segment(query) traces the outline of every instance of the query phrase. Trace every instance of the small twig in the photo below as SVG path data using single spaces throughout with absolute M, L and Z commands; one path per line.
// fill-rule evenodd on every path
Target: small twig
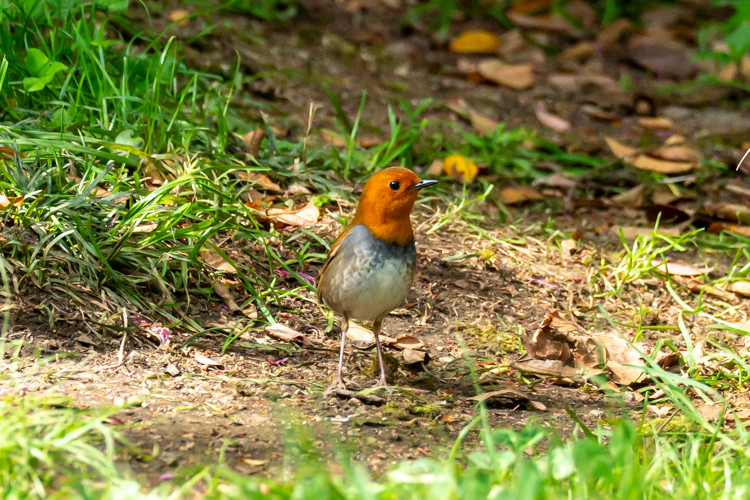
M 309 135 L 311 131 L 313 121 L 315 112 L 317 110 L 317 106 L 313 101 L 310 104 L 309 110 L 307 127 L 305 135 L 303 142 L 303 166 L 306 177 L 310 184 L 314 187 L 314 185 L 308 170 L 307 157 L 307 144 Z
M 748 148 L 748 149 L 743 156 L 738 164 L 736 168 L 736 170 L 739 170 L 742 164 L 746 158 L 750 153 L 750 148 Z
M 669 417 L 659 428 L 656 433 L 657 435 L 661 433 L 662 431 L 666 426 L 674 417 L 678 412 L 676 409 Z

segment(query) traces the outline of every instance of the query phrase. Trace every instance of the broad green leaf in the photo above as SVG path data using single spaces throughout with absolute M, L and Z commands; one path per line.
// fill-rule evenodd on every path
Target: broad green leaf
M 26 66 L 27 70 L 35 77 L 43 77 L 44 75 L 45 66 L 49 63 L 49 59 L 43 52 L 35 48 L 33 48 L 28 50 Z
M 23 83 L 24 89 L 28 92 L 36 92 L 41 90 L 45 88 L 47 83 L 44 79 L 35 77 L 28 77 L 23 79 Z

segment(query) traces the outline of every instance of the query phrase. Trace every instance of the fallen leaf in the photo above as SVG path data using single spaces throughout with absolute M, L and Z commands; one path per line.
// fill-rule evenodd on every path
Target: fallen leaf
M 347 146 L 347 142 L 341 135 L 334 133 L 326 131 L 322 131 L 321 136 L 324 141 L 336 147 L 340 147 Z
M 443 160 L 443 173 L 444 173 L 457 181 L 461 181 L 468 184 L 472 182 L 478 173 L 478 168 L 474 162 L 460 155 L 450 155 Z
M 710 215 L 717 217 L 734 221 L 741 221 L 745 222 L 750 220 L 750 207 L 741 204 L 731 203 L 718 203 L 714 204 L 707 204 L 702 208 Z
M 14 197 L 8 197 L 4 195 L 0 195 L 0 209 L 6 209 L 10 207 L 14 207 L 14 208 L 18 207 L 22 205 L 24 200 L 24 196 Z
M 230 273 L 237 274 L 237 269 L 219 254 L 213 250 L 201 250 L 200 254 L 204 262 L 215 269 Z
M 98 343 L 99 342 L 93 340 L 89 335 L 86 334 L 82 334 L 75 338 L 77 342 L 88 345 L 97 345 Z
M 539 376 L 566 379 L 574 379 L 583 375 L 583 370 L 565 365 L 565 363 L 559 360 L 550 359 L 546 360 L 538 359 L 521 359 L 512 364 L 513 367 L 522 372 L 532 374 Z
M 645 201 L 645 197 L 644 193 L 645 189 L 645 184 L 641 184 L 623 193 L 611 197 L 611 200 L 620 206 L 634 209 L 642 207 Z
M 222 366 L 222 364 L 210 358 L 204 356 L 198 353 L 194 353 L 194 359 L 199 363 L 206 366 Z
M 0 158 L 11 160 L 15 158 L 16 152 L 19 156 L 19 158 L 24 158 L 25 156 L 24 154 L 19 152 L 17 153 L 15 149 L 8 147 L 0 146 Z
M 549 8 L 551 4 L 551 0 L 515 0 L 511 8 L 511 12 L 524 15 L 531 14 L 536 14 Z
M 614 225 L 609 228 L 609 231 L 613 233 L 619 237 L 621 231 L 623 236 L 627 240 L 634 240 L 640 236 L 645 236 L 649 237 L 653 235 L 654 231 L 654 227 L 644 227 L 626 226 Z M 655 233 L 667 236 L 679 236 L 681 233 L 681 228 L 677 227 L 669 228 L 659 227 Z
M 672 161 L 698 163 L 701 159 L 701 154 L 693 147 L 686 145 L 679 144 L 677 145 L 665 145 L 654 151 L 653 155 L 666 160 Z
M 737 297 L 731 293 L 722 288 L 723 285 L 708 285 L 689 277 L 673 276 L 673 279 L 685 287 L 692 292 L 708 294 L 718 297 L 730 303 L 737 303 Z
M 723 231 L 727 231 L 743 236 L 750 237 L 750 226 L 741 226 L 724 222 L 716 221 L 718 222 L 712 222 L 706 230 L 708 233 L 715 234 L 719 234 Z
M 506 205 L 513 205 L 528 201 L 539 201 L 544 199 L 542 195 L 533 189 L 526 187 L 512 187 L 510 188 L 506 188 L 500 191 L 499 196 L 502 203 Z
M 289 343 L 301 344 L 307 346 L 312 346 L 312 342 L 304 335 L 280 323 L 275 323 L 265 327 L 265 332 L 271 337 L 278 340 Z
M 223 301 L 231 313 L 233 313 L 240 310 L 240 309 L 228 288 L 218 281 L 216 281 L 213 286 L 213 290 Z
M 639 117 L 638 120 L 638 124 L 645 128 L 652 129 L 675 130 L 675 125 L 669 118 L 659 117 Z
M 439 175 L 443 172 L 444 166 L 443 161 L 439 159 L 435 159 L 425 173 L 428 175 L 435 176 Z
M 558 14 L 554 14 L 550 16 L 529 16 L 512 12 L 507 12 L 507 16 L 516 27 L 537 30 L 553 31 L 566 33 L 574 36 L 578 36 L 582 35 L 582 31 L 575 27 L 562 16 Z
M 638 150 L 629 146 L 625 145 L 610 137 L 605 137 L 604 139 L 607 145 L 611 151 L 618 159 L 625 160 L 629 158 L 633 157 L 638 154 Z
M 540 185 L 565 189 L 569 189 L 574 188 L 577 184 L 576 180 L 572 178 L 566 174 L 562 172 L 555 172 L 547 177 L 541 178 L 536 181 L 534 181 L 534 185 Z
M 646 207 L 645 211 L 647 220 L 650 222 L 655 222 L 658 220 L 662 223 L 679 224 L 690 219 L 691 215 L 680 208 L 667 205 L 659 205 L 656 204 Z
M 472 110 L 469 110 L 468 115 L 469 115 L 469 119 L 476 132 L 483 134 L 490 134 L 494 132 L 497 128 L 498 122 L 490 118 L 484 116 Z
M 265 136 L 265 131 L 261 129 L 250 130 L 246 135 L 242 136 L 242 140 L 246 143 L 246 152 L 253 157 L 257 157 L 259 152 L 261 142 Z
M 694 71 L 690 61 L 692 54 L 686 45 L 661 32 L 659 35 L 649 34 L 633 36 L 628 45 L 628 52 L 633 61 L 643 67 L 651 70 L 658 74 L 676 78 L 683 79 L 691 75 Z
M 569 130 L 571 126 L 569 122 L 560 116 L 548 112 L 542 103 L 536 103 L 534 106 L 534 110 L 537 118 L 542 125 L 559 132 L 564 132 Z
M 655 260 L 650 265 L 656 266 L 654 270 L 667 274 L 679 276 L 700 276 L 712 272 L 714 268 L 698 268 L 685 264 L 670 262 L 667 263 Z
M 426 352 L 417 350 L 409 349 L 404 349 L 403 354 L 403 358 L 406 365 L 416 365 L 427 364 L 430 360 L 429 356 Z
M 188 26 L 190 13 L 188 10 L 179 8 L 178 9 L 172 10 L 169 14 L 170 20 L 178 26 L 182 28 Z
M 652 195 L 652 200 L 654 204 L 661 205 L 669 205 L 674 202 L 680 199 L 681 197 L 674 193 L 670 187 L 666 185 L 660 184 L 655 189 Z M 679 189 L 676 190 L 679 192 Z
M 566 256 L 572 256 L 576 252 L 577 248 L 577 240 L 570 238 L 572 239 L 565 239 L 560 242 L 562 252 Z
M 449 51 L 457 53 L 474 53 L 478 54 L 487 53 L 493 53 L 499 45 L 498 37 L 493 33 L 482 30 L 476 31 L 467 31 L 462 33 L 450 42 Z
M 132 233 L 135 234 L 146 234 L 152 232 L 158 228 L 158 223 L 150 223 L 134 227 Z
M 742 281 L 734 281 L 728 282 L 727 286 L 728 290 L 734 293 L 743 297 L 750 297 L 750 281 L 740 280 Z
M 237 174 L 240 178 L 260 187 L 262 189 L 269 191 L 281 192 L 282 188 L 270 179 L 267 175 L 249 170 L 238 170 Z
M 277 223 L 281 223 L 286 225 L 303 228 L 310 228 L 315 226 L 320 215 L 320 210 L 311 199 L 304 207 L 296 210 L 292 210 L 285 208 L 272 208 L 265 211 L 268 218 Z
M 166 369 L 165 368 L 165 372 L 173 377 L 175 377 L 179 376 L 180 372 L 176 365 L 169 363 Z
M 347 339 L 353 341 L 357 341 L 371 343 L 375 343 L 375 338 L 373 332 L 365 327 L 351 321 L 350 320 L 346 335 Z
M 389 344 L 389 347 L 392 347 L 400 349 L 407 349 L 416 350 L 420 349 L 424 347 L 424 343 L 420 340 L 412 335 L 406 334 L 402 334 L 397 336 L 394 343 Z
M 285 194 L 290 196 L 301 195 L 311 194 L 311 190 L 304 186 L 296 182 L 289 186 L 285 193 Z
M 662 406 L 648 405 L 646 408 L 660 418 L 665 418 L 675 407 L 669 406 Z
M 698 164 L 693 162 L 677 162 L 664 160 L 641 154 L 629 163 L 636 168 L 643 170 L 651 171 L 663 174 L 672 174 L 683 173 L 692 170 L 698 166 Z
M 498 59 L 489 59 L 480 62 L 477 66 L 477 70 L 480 75 L 488 80 L 503 86 L 518 90 L 526 89 L 532 86 L 534 82 L 534 72 L 533 65 L 529 64 L 512 65 L 504 63 Z
M 619 43 L 624 34 L 632 29 L 633 23 L 629 20 L 622 17 L 603 27 L 596 35 L 596 42 L 605 50 L 607 50 Z

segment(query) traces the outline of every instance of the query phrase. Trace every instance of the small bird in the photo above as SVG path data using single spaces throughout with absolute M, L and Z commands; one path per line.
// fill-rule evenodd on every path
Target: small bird
M 415 276 L 416 266 L 416 252 L 410 215 L 419 191 L 426 187 L 436 184 L 437 180 L 421 180 L 414 172 L 402 167 L 390 167 L 376 173 L 366 183 L 353 219 L 333 243 L 319 277 L 318 300 L 342 316 L 342 336 L 336 384 L 341 390 L 346 388 L 342 374 L 345 339 L 350 319 L 373 321 L 373 331 L 377 345 L 380 373 L 379 386 L 387 385 L 379 334 L 384 317 L 403 302 Z

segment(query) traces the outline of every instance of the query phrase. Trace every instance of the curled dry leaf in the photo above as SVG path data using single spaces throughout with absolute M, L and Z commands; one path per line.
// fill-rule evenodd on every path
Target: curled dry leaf
M 450 42 L 449 51 L 457 53 L 493 53 L 497 48 L 499 44 L 499 38 L 493 33 L 482 30 L 476 31 L 467 31 L 462 33 Z
M 257 157 L 259 152 L 260 146 L 262 141 L 265 136 L 265 131 L 262 129 L 255 129 L 242 136 L 242 140 L 246 143 L 246 152 L 253 157 Z
M 559 132 L 564 132 L 569 130 L 571 126 L 569 122 L 560 116 L 548 112 L 542 103 L 536 103 L 534 106 L 534 110 L 537 118 L 542 125 Z
M 639 117 L 638 120 L 638 124 L 644 128 L 653 129 L 673 130 L 676 128 L 674 122 L 668 118 L 662 117 Z
M 346 335 L 347 339 L 353 341 L 357 341 L 371 343 L 375 342 L 375 340 L 373 332 L 365 327 L 351 321 L 350 320 Z
M 641 154 L 629 163 L 638 169 L 656 172 L 663 174 L 674 174 L 687 172 L 696 168 L 699 164 L 692 162 L 681 162 L 664 160 Z
M 214 292 L 221 298 L 231 313 L 241 310 L 240 309 L 231 293 L 228 288 L 218 281 L 214 283 L 213 288 Z
M 264 190 L 269 191 L 281 192 L 282 188 L 270 179 L 267 175 L 260 173 L 247 170 L 238 170 L 237 174 L 241 179 L 246 180 Z
M 534 72 L 533 65 L 529 64 L 512 65 L 504 63 L 498 59 L 489 59 L 481 62 L 477 65 L 477 72 L 483 77 L 497 84 L 518 90 L 526 89 L 532 86 L 534 82 Z
M 506 188 L 500 191 L 499 196 L 502 203 L 506 205 L 513 205 L 528 201 L 539 201 L 544 199 L 541 194 L 533 189 L 526 187 L 512 187 L 510 188 Z
M 301 344 L 307 346 L 311 346 L 312 342 L 304 335 L 280 323 L 275 323 L 265 327 L 265 332 L 271 337 L 278 340 L 289 343 Z
M 700 276 L 704 274 L 708 274 L 713 271 L 713 268 L 698 268 L 685 264 L 670 262 L 667 263 L 655 260 L 651 262 L 657 271 L 668 274 L 679 276 Z
M 429 355 L 424 351 L 415 350 L 411 349 L 404 349 L 403 354 L 403 358 L 406 365 L 418 365 L 425 364 L 429 363 L 430 359 Z
M 399 349 L 408 349 L 415 350 L 420 349 L 424 347 L 424 343 L 420 340 L 412 335 L 406 334 L 398 335 L 394 342 L 386 344 L 390 347 L 393 347 Z
M 10 207 L 14 207 L 14 208 L 18 207 L 22 205 L 24 200 L 24 196 L 14 197 L 8 197 L 4 195 L 0 195 L 0 209 L 4 210 Z
M 236 268 L 226 260 L 222 256 L 216 252 L 212 250 L 201 250 L 200 254 L 204 262 L 215 269 L 226 272 L 236 274 L 237 272 Z
M 732 281 L 727 284 L 727 288 L 732 292 L 738 295 L 743 297 L 750 298 L 750 281 L 740 280 L 742 281 Z
M 680 162 L 688 162 L 695 163 L 701 161 L 701 154 L 694 148 L 690 146 L 682 144 L 676 145 L 665 145 L 656 150 L 653 155 L 666 160 Z
M 724 219 L 735 221 L 746 221 L 750 220 L 750 207 L 741 204 L 731 203 L 719 203 L 715 204 L 708 204 L 704 205 L 705 211 L 710 215 Z
M 194 353 L 194 359 L 199 363 L 206 366 L 214 366 L 218 367 L 223 365 L 221 363 L 210 358 L 204 356 L 198 353 Z
M 429 168 L 427 170 L 425 174 L 435 176 L 439 175 L 443 172 L 444 166 L 443 160 L 438 159 L 434 159 Z
M 639 65 L 653 71 L 658 74 L 681 79 L 690 76 L 694 70 L 691 64 L 691 53 L 688 47 L 684 44 L 671 38 L 665 31 L 657 34 L 638 35 L 632 38 L 628 45 L 628 51 L 631 58 Z
M 613 202 L 622 207 L 629 208 L 638 208 L 642 207 L 645 201 L 645 197 L 644 193 L 645 189 L 645 184 L 641 184 L 623 193 L 616 195 L 611 198 Z
M 311 199 L 304 207 L 296 210 L 292 210 L 285 208 L 272 208 L 267 210 L 266 214 L 273 222 L 296 227 L 305 228 L 311 228 L 316 224 L 320 214 L 319 209 Z
M 450 155 L 443 160 L 443 173 L 444 173 L 457 181 L 461 181 L 468 184 L 472 182 L 478 173 L 478 168 L 474 162 L 460 155 Z
M 623 144 L 613 138 L 609 137 L 605 137 L 604 139 L 607 145 L 611 151 L 617 158 L 622 160 L 626 160 L 633 157 L 639 153 L 637 149 Z

